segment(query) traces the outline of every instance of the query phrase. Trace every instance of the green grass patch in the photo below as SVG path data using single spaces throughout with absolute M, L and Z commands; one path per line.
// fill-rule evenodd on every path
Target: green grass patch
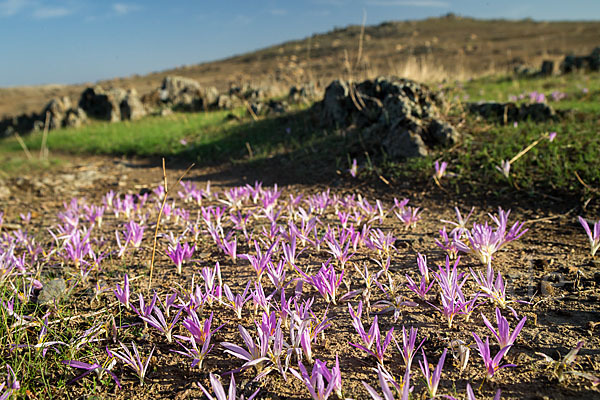
M 508 76 L 479 78 L 452 87 L 449 91 L 463 101 L 493 101 L 504 102 L 509 101 L 511 96 L 525 95 L 525 98 L 518 102 L 524 102 L 529 101 L 529 93 L 534 92 L 543 93 L 549 105 L 556 109 L 574 109 L 584 112 L 600 112 L 600 73 L 584 74 L 574 73 L 559 76 L 526 78 Z M 552 97 L 552 92 L 561 92 L 567 96 L 563 99 L 555 102 Z

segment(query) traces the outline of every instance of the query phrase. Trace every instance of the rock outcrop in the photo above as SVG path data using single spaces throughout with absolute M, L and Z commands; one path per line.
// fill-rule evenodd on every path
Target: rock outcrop
M 579 70 L 596 71 L 600 71 L 600 47 L 595 47 L 589 55 L 583 56 L 567 55 L 562 62 L 560 66 L 560 70 L 564 73 L 568 73 Z
M 133 120 L 138 119 L 146 115 L 146 110 L 135 90 L 127 90 L 120 88 L 111 88 L 105 89 L 99 86 L 86 88 L 82 93 L 79 102 L 79 107 L 91 118 L 112 122 L 124 120 Z
M 353 128 L 360 129 L 365 139 L 375 146 L 382 146 L 388 155 L 393 158 L 402 157 L 415 157 L 427 155 L 432 148 L 440 146 L 449 146 L 455 143 L 460 136 L 457 130 L 442 118 L 439 108 L 443 100 L 426 86 L 407 79 L 381 77 L 374 80 L 369 80 L 356 84 L 336 80 L 327 87 L 323 100 L 315 106 L 320 120 L 325 126 L 337 128 Z
M 535 122 L 543 122 L 555 120 L 557 116 L 554 110 L 548 105 L 544 103 L 518 104 L 511 102 L 504 103 L 498 102 L 478 102 L 467 104 L 467 111 L 498 123 L 511 123 L 519 121 L 525 121 L 529 120 Z

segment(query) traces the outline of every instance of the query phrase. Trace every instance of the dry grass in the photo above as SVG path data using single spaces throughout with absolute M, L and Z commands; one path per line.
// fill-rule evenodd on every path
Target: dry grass
M 290 85 L 311 81 L 326 85 L 333 79 L 346 77 L 348 70 L 345 65 L 349 59 L 355 80 L 383 74 L 393 74 L 428 82 L 440 81 L 444 79 L 464 79 L 491 73 L 511 71 L 515 64 L 539 65 L 543 59 L 560 60 L 567 53 L 586 54 L 599 45 L 597 33 L 600 29 L 600 22 L 535 22 L 530 20 L 512 21 L 499 20 L 487 21 L 456 17 L 442 17 L 418 21 L 388 22 L 373 26 L 351 26 L 269 47 L 258 51 L 208 63 L 185 66 L 141 76 L 137 75 L 98 82 L 103 85 L 136 89 L 141 95 L 158 87 L 165 76 L 175 74 L 195 79 L 205 86 L 215 86 L 220 90 L 226 90 L 231 84 L 248 83 L 256 85 L 268 85 L 279 91 L 287 90 Z M 86 85 L 47 85 L 43 87 L 27 87 L 0 89 L 0 116 L 39 111 L 52 97 L 69 96 L 75 101 Z

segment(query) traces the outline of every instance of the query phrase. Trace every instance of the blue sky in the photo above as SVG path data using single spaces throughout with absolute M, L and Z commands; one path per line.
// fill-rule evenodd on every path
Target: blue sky
M 297 0 L 170 0 L 131 0 L 117 1 L 95 0 L 0 0 L 0 87 L 22 85 L 90 82 L 107 78 L 152 72 L 186 64 L 192 64 L 219 59 L 290 40 L 301 38 L 351 24 L 361 24 L 364 9 L 367 14 L 367 24 L 375 24 L 388 20 L 420 19 L 452 12 L 461 15 L 482 18 L 500 18 L 519 19 L 529 17 L 539 20 L 575 20 L 600 18 L 600 0 Z

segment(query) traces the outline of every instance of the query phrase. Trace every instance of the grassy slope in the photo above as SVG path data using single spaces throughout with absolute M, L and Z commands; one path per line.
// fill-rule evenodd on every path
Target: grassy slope
M 276 84 L 288 89 L 290 84 L 309 81 L 326 83 L 333 79 L 347 76 L 346 59 L 352 64 L 356 79 L 377 74 L 395 74 L 419 80 L 466 78 L 497 72 L 505 73 L 518 63 L 539 66 L 542 59 L 561 60 L 567 53 L 587 54 L 598 45 L 599 22 L 539 22 L 528 20 L 509 21 L 505 20 L 480 20 L 469 18 L 446 18 L 442 17 L 416 21 L 390 22 L 366 27 L 361 61 L 356 63 L 361 27 L 351 26 L 272 46 L 256 51 L 208 63 L 185 66 L 142 76 L 136 75 L 99 82 L 103 86 L 135 88 L 141 95 L 156 89 L 166 75 L 180 75 L 196 79 L 204 86 L 215 86 L 226 91 L 231 83 Z M 75 103 L 87 84 L 77 85 L 50 85 L 39 87 L 0 88 L 0 116 L 40 111 L 51 98 L 69 95 Z M 363 14 L 357 10 L 357 17 Z
M 202 163 L 230 161 L 244 162 L 278 156 L 294 160 L 300 164 L 325 155 L 330 168 L 345 169 L 346 159 L 357 157 L 365 174 L 383 175 L 392 178 L 420 177 L 425 180 L 431 175 L 433 160 L 440 158 L 450 162 L 449 170 L 458 174 L 452 184 L 485 187 L 509 184 L 513 186 L 532 190 L 569 191 L 582 188 L 575 176 L 576 171 L 585 182 L 594 187 L 600 186 L 600 172 L 595 161 L 600 158 L 600 140 L 597 134 L 597 116 L 600 112 L 600 81 L 596 74 L 533 79 L 513 79 L 505 77 L 482 78 L 455 85 L 447 89 L 451 98 L 457 99 L 505 101 L 511 95 L 517 95 L 535 90 L 543 92 L 548 96 L 556 90 L 566 93 L 566 99 L 549 104 L 558 109 L 571 109 L 577 111 L 561 121 L 539 124 L 523 122 L 516 126 L 504 126 L 462 114 L 458 102 L 453 112 L 456 121 L 464 121 L 460 129 L 467 134 L 460 144 L 449 150 L 441 150 L 428 158 L 397 162 L 371 153 L 369 159 L 352 139 L 311 128 L 310 114 L 298 109 L 283 117 L 267 117 L 255 122 L 241 109 L 233 111 L 238 118 L 232 119 L 227 111 L 189 114 L 175 114 L 167 118 L 150 117 L 134 122 L 112 124 L 97 122 L 79 129 L 64 129 L 51 132 L 48 139 L 50 151 L 98 154 L 148 156 L 170 156 Z M 508 183 L 495 167 L 503 160 L 508 160 L 544 133 L 553 131 L 559 132 L 554 143 L 543 141 L 511 166 L 511 179 Z M 23 161 L 11 161 L 22 157 L 20 146 L 14 139 L 0 141 L 0 155 L 9 160 L 6 169 L 12 165 L 22 169 Z M 24 140 L 35 155 L 39 150 L 42 135 L 37 132 Z

